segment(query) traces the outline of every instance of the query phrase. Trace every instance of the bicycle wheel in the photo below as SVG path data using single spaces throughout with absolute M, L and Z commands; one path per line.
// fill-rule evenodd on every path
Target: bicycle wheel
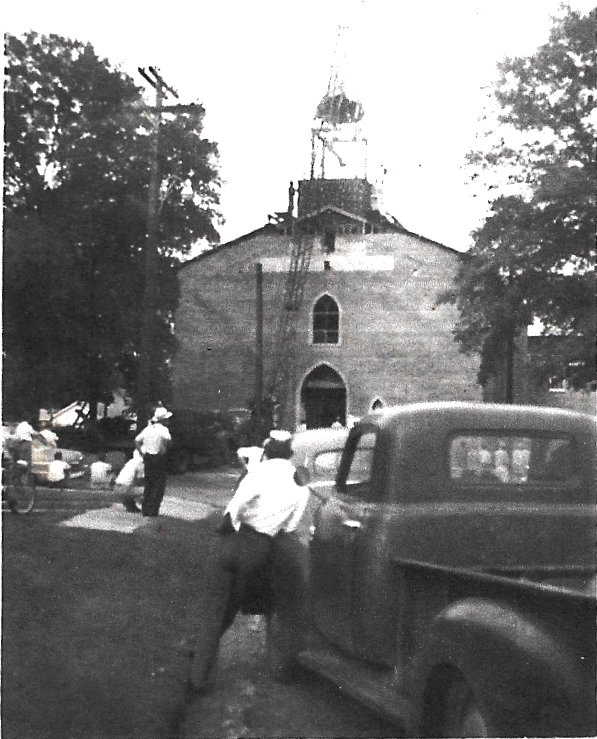
M 33 475 L 30 471 L 23 471 L 19 476 L 7 489 L 7 503 L 10 510 L 16 514 L 24 514 L 28 513 L 33 509 L 35 501 L 35 479 Z

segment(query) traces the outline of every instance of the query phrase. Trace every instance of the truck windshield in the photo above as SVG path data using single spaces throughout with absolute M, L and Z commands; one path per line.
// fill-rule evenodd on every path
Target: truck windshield
M 449 451 L 450 476 L 453 480 L 510 484 L 527 484 L 536 482 L 557 483 L 566 483 L 575 477 L 577 467 L 575 449 L 572 439 L 560 437 L 521 435 L 466 434 L 452 438 Z

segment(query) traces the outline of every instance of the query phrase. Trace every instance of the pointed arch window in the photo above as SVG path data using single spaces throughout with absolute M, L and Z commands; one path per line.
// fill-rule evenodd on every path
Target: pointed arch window
M 329 295 L 323 295 L 315 304 L 313 311 L 313 343 L 320 344 L 337 344 L 339 341 L 339 307 L 335 300 Z

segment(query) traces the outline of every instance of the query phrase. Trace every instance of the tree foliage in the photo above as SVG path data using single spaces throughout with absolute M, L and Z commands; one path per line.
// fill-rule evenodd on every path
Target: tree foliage
M 474 245 L 461 264 L 454 293 L 443 298 L 456 303 L 460 313 L 454 334 L 463 352 L 481 352 L 480 381 L 485 384 L 501 361 L 506 340 L 539 319 L 546 334 L 558 335 L 559 361 L 576 368 L 568 378 L 578 387 L 594 377 L 595 303 L 594 274 L 595 252 L 594 144 L 595 138 L 595 10 L 584 16 L 565 7 L 555 21 L 548 41 L 530 58 L 505 59 L 498 67 L 500 75 L 492 94 L 500 109 L 495 133 L 487 136 L 488 146 L 467 156 L 475 178 L 487 184 L 502 174 L 498 197 L 491 202 L 491 213 L 483 225 L 473 233 Z M 537 370 L 537 380 L 544 380 L 554 371 L 548 352 Z
M 91 45 L 53 35 L 41 36 L 32 32 L 20 38 L 6 35 L 4 198 L 4 410 L 10 414 L 30 413 L 43 406 L 56 407 L 76 399 L 92 403 L 109 398 L 113 388 L 124 385 L 134 396 L 142 319 L 148 196 L 152 159 L 152 135 L 158 122 L 133 80 L 97 56 Z M 161 191 L 155 337 L 157 361 L 153 379 L 152 396 L 167 399 L 169 359 L 175 348 L 172 322 L 178 299 L 176 264 L 199 238 L 217 242 L 218 202 L 217 146 L 202 137 L 203 108 L 198 104 L 190 110 L 162 114 L 159 124 L 159 172 Z

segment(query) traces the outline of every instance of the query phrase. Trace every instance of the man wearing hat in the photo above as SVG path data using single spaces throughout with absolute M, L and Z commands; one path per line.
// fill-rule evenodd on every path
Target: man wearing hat
M 257 582 L 279 547 L 280 535 L 295 531 L 305 511 L 309 496 L 309 489 L 296 483 L 296 470 L 290 461 L 292 455 L 291 436 L 288 432 L 274 430 L 264 444 L 264 460 L 256 464 L 243 478 L 225 511 L 229 534 L 221 538 L 221 546 L 206 575 L 206 584 L 214 594 L 206 604 L 194 645 L 194 655 L 190 675 L 191 687 L 199 693 L 209 689 L 221 637 L 232 624 L 250 589 Z M 283 577 L 294 584 L 295 597 L 301 596 L 295 565 L 288 559 Z M 221 527 L 220 533 L 224 533 L 226 527 Z
M 141 512 L 145 516 L 154 517 L 158 516 L 160 507 L 165 491 L 167 470 L 166 453 L 171 442 L 171 437 L 167 424 L 172 415 L 165 407 L 159 406 L 155 411 L 148 425 L 135 439 L 135 447 L 143 457 L 145 473 L 144 493 Z

